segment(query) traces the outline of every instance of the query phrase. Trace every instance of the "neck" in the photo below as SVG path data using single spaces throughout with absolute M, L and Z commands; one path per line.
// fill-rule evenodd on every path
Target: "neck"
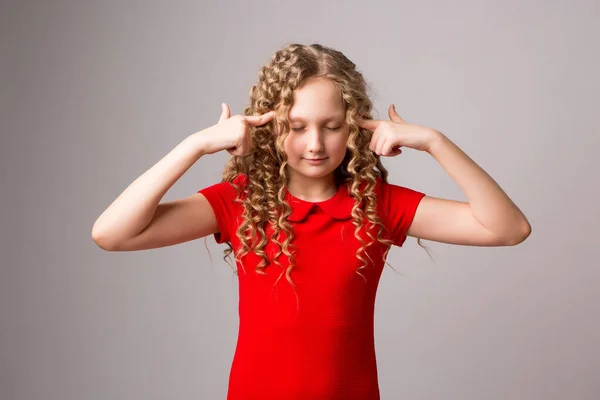
M 288 186 L 288 192 L 293 196 L 304 201 L 317 202 L 328 200 L 336 194 L 338 189 L 336 185 L 333 173 L 332 173 L 325 177 L 315 178 L 294 175 L 290 179 Z

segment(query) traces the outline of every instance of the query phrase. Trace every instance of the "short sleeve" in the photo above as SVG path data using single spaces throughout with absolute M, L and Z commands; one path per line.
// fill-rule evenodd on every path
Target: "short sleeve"
M 198 193 L 202 193 L 206 198 L 213 210 L 220 230 L 214 234 L 215 241 L 220 244 L 226 242 L 231 242 L 232 233 L 235 234 L 237 227 L 235 223 L 237 219 L 237 210 L 240 205 L 234 202 L 237 196 L 237 192 L 230 182 L 224 181 L 199 190 Z M 237 178 L 233 181 L 239 182 Z
M 425 195 L 425 193 L 405 187 L 388 183 L 379 182 L 380 188 L 378 202 L 381 204 L 380 213 L 382 220 L 388 231 L 393 244 L 397 246 L 401 247 L 405 241 L 407 236 L 407 232 L 412 222 L 420 202 Z

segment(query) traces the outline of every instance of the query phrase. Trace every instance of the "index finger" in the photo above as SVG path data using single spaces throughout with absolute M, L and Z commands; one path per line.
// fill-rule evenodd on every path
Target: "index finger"
M 374 120 L 366 120 L 362 119 L 364 120 L 359 120 L 359 126 L 363 128 L 367 129 L 371 131 L 374 131 L 377 127 L 379 125 L 380 121 Z
M 244 116 L 247 122 L 248 122 L 253 125 L 261 125 L 269 121 L 276 115 L 276 111 L 271 111 L 259 116 Z

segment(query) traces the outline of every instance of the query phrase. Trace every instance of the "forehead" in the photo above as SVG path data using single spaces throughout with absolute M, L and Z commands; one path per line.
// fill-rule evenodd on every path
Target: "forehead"
M 316 116 L 312 117 L 310 116 L 304 117 L 298 116 L 294 117 L 290 116 L 289 119 L 290 122 L 310 122 L 313 120 L 317 122 L 326 122 L 336 120 L 341 120 L 345 119 L 345 114 L 341 113 L 343 114 L 339 114 L 327 116 Z
M 345 107 L 341 93 L 337 87 L 330 81 L 324 78 L 320 78 L 309 81 L 299 88 L 294 91 L 294 104 L 290 110 L 288 117 L 290 121 L 325 121 L 335 119 L 345 118 Z

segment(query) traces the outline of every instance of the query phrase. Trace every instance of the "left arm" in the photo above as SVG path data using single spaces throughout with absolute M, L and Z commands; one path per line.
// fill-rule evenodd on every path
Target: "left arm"
M 532 229 L 525 216 L 490 175 L 489 175 L 446 136 L 440 132 L 432 130 L 426 151 L 438 162 L 462 190 L 468 199 L 468 203 L 425 196 L 420 202 L 407 235 L 427 240 L 456 244 L 478 246 L 512 246 L 520 243 L 528 237 Z

